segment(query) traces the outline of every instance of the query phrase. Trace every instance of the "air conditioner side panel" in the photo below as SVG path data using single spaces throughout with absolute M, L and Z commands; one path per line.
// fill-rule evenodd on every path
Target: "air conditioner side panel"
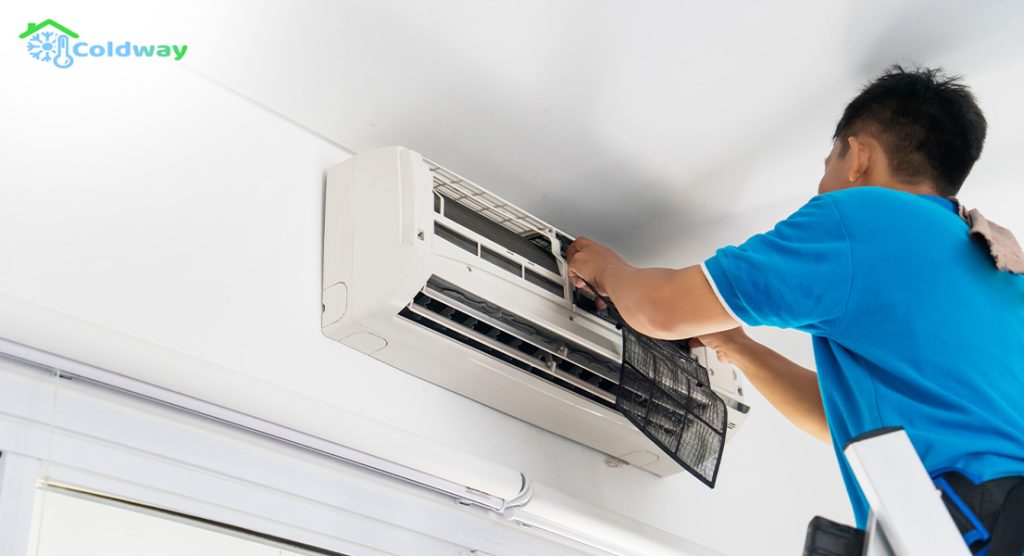
M 325 216 L 322 328 L 326 336 L 339 341 L 351 335 L 370 331 L 399 312 L 423 285 L 431 274 L 428 265 L 433 232 L 431 176 L 420 155 L 402 147 L 386 147 L 362 153 L 328 170 L 325 196 Z

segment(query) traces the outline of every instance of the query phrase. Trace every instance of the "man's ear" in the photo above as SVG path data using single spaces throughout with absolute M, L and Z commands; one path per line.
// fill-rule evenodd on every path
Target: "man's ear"
M 850 162 L 848 167 L 847 176 L 848 181 L 852 183 L 864 176 L 867 171 L 870 161 L 870 149 L 868 149 L 866 144 L 854 136 L 848 138 Z

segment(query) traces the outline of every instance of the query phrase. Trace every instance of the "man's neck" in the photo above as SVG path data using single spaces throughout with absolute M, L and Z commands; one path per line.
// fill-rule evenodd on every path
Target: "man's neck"
M 915 194 L 920 194 L 940 196 L 945 196 L 938 192 L 938 190 L 932 182 L 921 182 L 913 184 L 904 183 L 893 181 L 888 181 L 890 182 L 879 184 L 883 187 L 907 192 Z

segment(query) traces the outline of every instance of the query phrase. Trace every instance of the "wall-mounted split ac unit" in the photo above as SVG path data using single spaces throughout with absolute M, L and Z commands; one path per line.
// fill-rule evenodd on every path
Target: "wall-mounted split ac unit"
M 614 409 L 621 357 L 621 332 L 588 301 L 576 296 L 568 280 L 564 255 L 572 237 L 472 183 L 402 147 L 386 147 L 358 154 L 328 171 L 325 207 L 322 328 L 325 335 L 397 368 L 496 409 L 663 476 L 682 469 Z M 710 369 L 712 388 L 727 402 L 729 436 L 741 424 L 747 411 L 737 370 L 716 360 L 707 350 L 698 347 L 693 354 Z

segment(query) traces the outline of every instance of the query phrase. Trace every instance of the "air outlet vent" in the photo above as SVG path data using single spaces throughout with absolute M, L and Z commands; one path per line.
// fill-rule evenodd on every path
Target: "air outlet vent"
M 408 306 L 398 314 L 403 317 L 474 349 L 613 410 L 618 390 L 621 386 L 619 365 L 589 350 L 536 326 L 519 316 L 469 293 L 436 277 L 432 277 L 423 289 Z M 664 426 L 667 435 L 678 430 L 677 420 L 686 416 L 655 400 L 648 400 L 659 405 L 658 411 L 651 411 L 651 426 Z
M 473 348 L 608 407 L 614 407 L 619 374 L 618 364 L 586 348 L 539 327 L 527 320 L 461 289 L 436 277 L 432 277 L 426 286 L 399 315 Z
M 613 408 L 620 385 L 620 364 L 589 349 L 533 324 L 528 320 L 462 289 L 434 275 L 413 301 L 398 314 L 403 317 L 495 358 L 603 405 Z M 730 398 L 724 399 L 727 406 L 742 413 L 748 413 L 749 407 Z

